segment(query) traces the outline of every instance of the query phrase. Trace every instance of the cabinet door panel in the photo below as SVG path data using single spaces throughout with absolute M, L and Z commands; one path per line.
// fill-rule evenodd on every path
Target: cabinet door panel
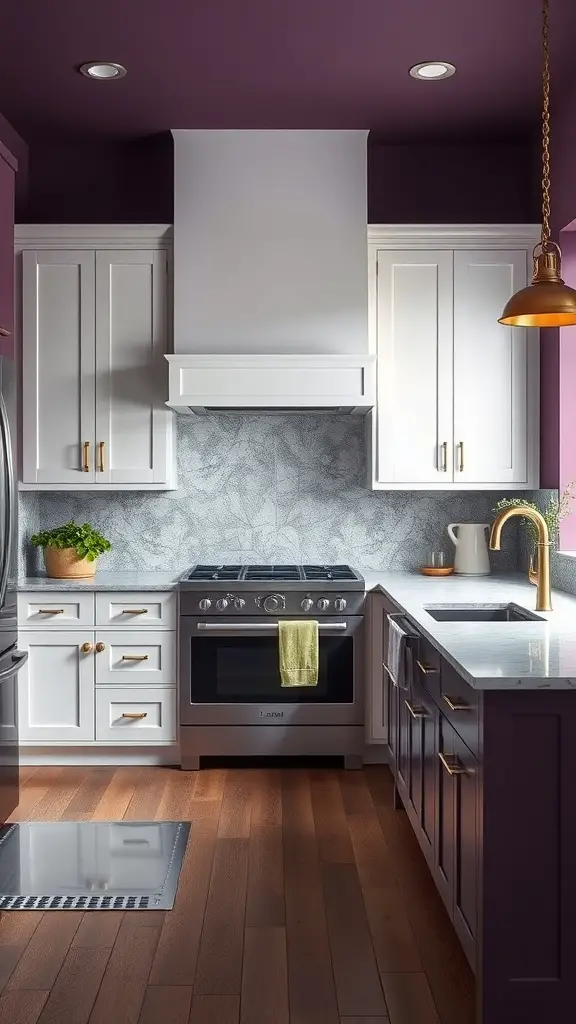
M 13 331 L 14 327 L 14 206 L 15 174 L 13 168 L 0 156 L 0 355 L 13 357 L 14 351 Z
M 378 354 L 378 481 L 393 483 L 445 483 L 452 480 L 452 350 L 453 254 L 449 251 L 380 251 L 378 255 L 377 340 Z M 444 461 L 446 451 L 446 471 L 442 469 Z
M 477 923 L 478 837 L 477 817 L 478 811 L 478 762 L 459 737 L 456 737 L 455 752 L 465 772 L 456 777 L 455 800 L 455 867 L 454 890 L 454 913 L 455 925 L 468 956 L 476 934 Z
M 39 631 L 19 632 L 19 648 L 29 651 L 29 658 L 18 675 L 20 739 L 22 743 L 90 741 L 94 739 L 94 654 L 81 652 L 82 643 L 93 642 L 94 635 L 87 630 L 44 633 Z
M 29 251 L 23 251 L 23 429 L 23 482 L 28 483 L 86 484 L 94 481 L 94 455 L 93 448 L 95 425 L 94 381 L 95 361 L 94 253 L 85 251 Z M 88 441 L 89 471 L 85 473 L 83 444 Z
M 528 483 L 527 331 L 523 328 L 503 326 L 497 322 L 505 304 L 513 293 L 527 285 L 526 251 L 459 251 L 454 254 L 454 431 L 456 483 Z M 532 337 L 529 344 L 537 344 Z
M 437 783 L 436 800 L 436 848 L 434 864 L 436 882 L 441 895 L 450 913 L 452 915 L 454 899 L 453 893 L 454 879 L 455 837 L 454 792 L 456 776 L 450 775 L 440 759 L 436 774 Z M 438 743 L 437 750 L 448 757 L 454 756 L 456 748 L 456 734 L 443 715 L 438 715 Z
M 96 439 L 97 445 L 96 482 L 134 484 L 166 483 L 169 477 L 168 438 L 172 414 L 165 406 L 167 371 L 165 360 L 167 323 L 167 296 L 166 251 L 99 251 L 96 256 Z

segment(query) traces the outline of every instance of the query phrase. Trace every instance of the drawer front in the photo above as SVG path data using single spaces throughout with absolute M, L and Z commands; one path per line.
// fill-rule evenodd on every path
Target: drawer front
M 445 660 L 442 665 L 441 682 L 441 694 L 440 707 L 442 712 L 469 749 L 473 754 L 477 755 L 479 747 L 479 695 Z
M 176 629 L 177 594 L 173 592 L 126 592 L 120 593 L 96 592 L 96 626 L 115 626 L 131 629 L 142 627 L 148 627 Z
M 94 627 L 94 593 L 62 592 L 53 591 L 42 594 L 34 592 L 24 592 L 18 594 L 18 623 L 20 627 L 38 627 L 44 630 L 54 628 L 72 628 L 80 626 Z
M 176 739 L 176 690 L 171 688 L 138 688 L 134 687 L 116 688 L 103 687 L 96 690 L 96 711 L 95 734 L 97 742 L 127 742 L 140 744 L 155 743 L 174 743 Z
M 95 639 L 96 685 L 118 685 L 123 686 L 135 684 L 155 686 L 176 684 L 176 634 L 143 630 L 126 632 L 119 631 L 96 631 Z

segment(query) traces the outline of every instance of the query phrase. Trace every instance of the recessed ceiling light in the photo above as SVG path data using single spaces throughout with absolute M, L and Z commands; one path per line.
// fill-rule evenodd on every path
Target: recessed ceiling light
M 450 77 L 454 75 L 456 71 L 456 67 L 452 64 L 444 61 L 430 61 L 417 64 L 410 68 L 409 73 L 413 78 L 425 80 L 442 80 Z
M 109 62 L 89 62 L 81 65 L 79 69 L 80 73 L 87 77 L 98 80 L 111 80 L 124 77 L 127 73 L 126 68 L 120 64 Z

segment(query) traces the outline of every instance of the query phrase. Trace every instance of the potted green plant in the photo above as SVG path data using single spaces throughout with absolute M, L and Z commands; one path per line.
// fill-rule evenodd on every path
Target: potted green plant
M 31 545 L 43 548 L 47 576 L 51 578 L 64 579 L 85 579 L 94 577 L 96 572 L 96 563 L 98 556 L 111 549 L 111 543 L 88 523 L 78 524 L 72 520 L 51 530 L 39 532 L 31 537 Z
M 576 497 L 576 482 L 571 482 L 560 495 L 554 493 L 550 496 L 544 509 L 541 508 L 535 503 L 523 498 L 503 498 L 498 501 L 493 510 L 495 515 L 512 506 L 526 506 L 541 512 L 547 524 L 549 532 L 552 549 L 557 545 L 561 521 L 570 513 L 572 500 Z M 537 527 L 532 520 L 524 518 L 519 521 L 527 529 L 530 545 L 529 578 L 532 583 L 537 583 L 536 560 L 536 554 L 538 539 Z

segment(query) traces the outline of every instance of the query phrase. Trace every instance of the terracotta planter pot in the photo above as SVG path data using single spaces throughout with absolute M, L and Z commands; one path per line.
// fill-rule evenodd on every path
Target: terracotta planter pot
M 86 579 L 93 578 L 96 573 L 96 560 L 91 562 L 84 558 L 79 558 L 74 548 L 67 548 L 61 549 L 48 547 L 43 550 L 47 576 L 56 579 Z

